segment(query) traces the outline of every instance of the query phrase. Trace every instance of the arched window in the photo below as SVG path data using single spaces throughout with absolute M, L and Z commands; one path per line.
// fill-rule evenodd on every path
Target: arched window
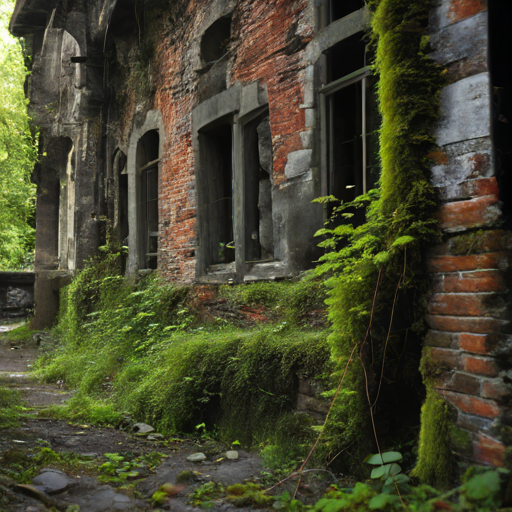
M 157 130 L 150 130 L 138 141 L 136 162 L 137 168 L 137 178 L 139 182 L 138 207 L 138 219 L 139 245 L 138 249 L 139 257 L 139 268 L 157 269 L 158 243 L 158 193 L 159 175 L 158 171 L 159 157 L 159 135 Z

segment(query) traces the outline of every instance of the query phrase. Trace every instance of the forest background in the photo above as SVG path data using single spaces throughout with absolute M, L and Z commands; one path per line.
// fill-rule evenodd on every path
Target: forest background
M 35 186 L 31 181 L 31 175 L 37 155 L 36 147 L 38 134 L 27 113 L 27 101 L 24 90 L 28 73 L 20 41 L 12 36 L 7 29 L 14 6 L 14 0 L 0 0 L 0 270 L 27 270 L 33 267 L 35 238 Z

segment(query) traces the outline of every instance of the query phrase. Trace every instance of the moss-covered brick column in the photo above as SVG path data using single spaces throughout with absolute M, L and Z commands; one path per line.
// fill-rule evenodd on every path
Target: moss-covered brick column
M 441 93 L 442 116 L 436 133 L 440 151 L 433 155 L 432 181 L 437 189 L 441 203 L 438 214 L 445 241 L 432 250 L 429 259 L 429 269 L 434 279 L 428 302 L 427 320 L 429 328 L 424 356 L 424 373 L 431 385 L 423 416 L 428 415 L 434 404 L 443 409 L 448 423 L 449 449 L 463 461 L 501 467 L 506 461 L 507 429 L 510 433 L 511 363 L 510 266 L 511 232 L 500 229 L 502 218 L 492 150 L 491 127 L 492 95 L 487 61 L 488 41 L 487 2 L 440 0 L 432 9 L 430 15 L 431 42 L 435 61 L 445 68 L 448 83 Z M 435 463 L 427 456 L 433 447 L 425 446 L 433 429 L 439 428 L 439 423 L 431 425 L 432 418 L 423 417 L 420 456 L 417 472 L 424 480 L 435 480 Z M 445 406 L 441 406 L 438 397 L 443 397 Z

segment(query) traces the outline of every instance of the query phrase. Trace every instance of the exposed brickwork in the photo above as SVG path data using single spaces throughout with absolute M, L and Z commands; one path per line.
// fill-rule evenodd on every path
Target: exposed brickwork
M 496 466 L 503 466 L 505 453 L 505 446 L 498 440 L 488 436 L 481 434 L 477 438 L 474 443 L 475 455 L 476 461 L 482 464 Z
M 496 222 L 500 216 L 499 202 L 496 195 L 489 195 L 465 201 L 460 201 L 446 204 L 441 207 L 439 211 L 439 217 L 440 227 L 447 231 L 461 231 L 465 229 L 481 227 Z
M 486 342 L 487 336 L 483 335 L 476 335 L 464 333 L 459 335 L 460 347 L 461 349 L 467 352 L 479 354 L 487 354 L 487 349 Z
M 487 10 L 487 0 L 451 0 L 449 10 L 451 21 L 456 22 L 471 17 L 483 11 Z
M 490 130 L 486 131 L 483 125 L 478 140 L 471 133 L 470 120 L 482 109 L 491 113 L 491 100 L 469 95 L 461 109 L 466 109 L 466 113 L 455 112 L 448 114 L 451 130 L 460 133 L 455 143 L 449 142 L 429 157 L 433 162 L 433 183 L 438 188 L 441 204 L 438 215 L 440 226 L 445 234 L 445 240 L 431 251 L 428 265 L 433 277 L 432 293 L 429 298 L 427 322 L 430 328 L 426 341 L 430 364 L 437 372 L 434 377 L 435 387 L 456 410 L 457 426 L 467 431 L 472 440 L 471 447 L 462 454 L 464 458 L 481 464 L 503 466 L 505 449 L 500 436 L 500 423 L 505 417 L 504 405 L 511 397 L 511 385 L 504 380 L 504 370 L 509 370 L 508 359 L 498 356 L 506 350 L 506 334 L 511 331 L 510 292 L 511 232 L 495 228 L 502 220 L 501 204 L 498 199 L 500 193 L 491 157 Z M 487 74 L 487 0 L 442 0 L 433 11 L 431 19 L 435 60 L 446 68 L 449 83 L 454 90 L 463 90 L 462 83 L 477 73 Z
M 436 281 L 433 290 L 436 293 L 480 293 L 503 292 L 507 291 L 507 287 L 503 273 L 501 271 L 481 269 L 481 271 L 469 272 L 460 271 L 447 274 L 442 274 L 436 275 Z
M 481 399 L 482 398 L 455 392 L 441 391 L 441 393 L 446 399 L 460 410 L 473 415 L 489 418 L 497 418 L 501 413 L 500 409 L 494 401 Z

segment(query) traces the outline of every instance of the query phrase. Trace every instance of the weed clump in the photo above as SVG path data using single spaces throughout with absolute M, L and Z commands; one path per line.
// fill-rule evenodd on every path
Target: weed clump
M 19 392 L 5 387 L 0 387 L 0 428 L 8 428 L 16 425 L 20 417 L 20 407 L 19 403 L 20 399 Z

